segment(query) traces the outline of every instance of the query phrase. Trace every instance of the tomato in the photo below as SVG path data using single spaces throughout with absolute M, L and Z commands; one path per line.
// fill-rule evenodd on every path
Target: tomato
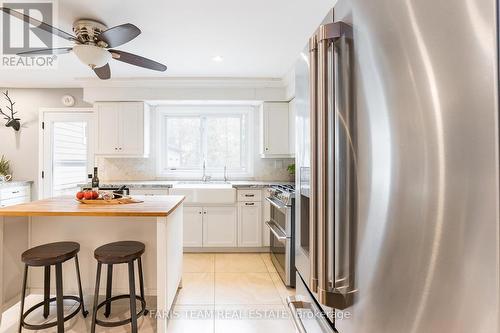
M 88 200 L 91 200 L 93 198 L 93 194 L 92 191 L 86 191 L 84 194 L 84 198 Z
M 94 199 L 94 200 L 99 198 L 99 193 L 96 191 L 92 191 L 92 199 Z
M 82 200 L 84 197 L 84 192 L 82 191 L 80 191 L 76 194 L 76 198 L 80 200 Z

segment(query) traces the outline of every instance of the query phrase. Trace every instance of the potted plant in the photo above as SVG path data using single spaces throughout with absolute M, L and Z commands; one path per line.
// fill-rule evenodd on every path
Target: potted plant
M 291 176 L 294 176 L 295 174 L 295 163 L 288 165 L 287 170 Z
M 4 181 L 6 180 L 10 180 L 11 176 L 10 171 L 11 173 L 10 167 L 9 160 L 6 159 L 4 155 L 3 154 L 0 160 L 0 180 Z

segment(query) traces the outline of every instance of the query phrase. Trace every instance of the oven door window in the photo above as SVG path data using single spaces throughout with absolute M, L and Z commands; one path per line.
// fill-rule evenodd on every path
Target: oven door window
M 284 273 L 286 266 L 286 240 L 278 240 L 272 232 L 271 231 L 270 242 L 270 249 L 272 254 L 276 260 L 279 264 L 280 267 L 277 269 L 281 269 L 281 273 Z
M 286 223 L 286 217 L 285 213 L 276 207 L 272 205 L 271 204 L 270 214 L 271 220 L 277 225 L 285 232 L 286 232 L 287 228 Z

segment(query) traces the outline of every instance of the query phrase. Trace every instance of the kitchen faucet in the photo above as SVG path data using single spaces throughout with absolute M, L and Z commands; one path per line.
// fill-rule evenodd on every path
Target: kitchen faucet
M 203 169 L 202 182 L 208 182 L 211 178 L 211 176 L 206 175 L 206 162 L 204 159 L 203 164 Z

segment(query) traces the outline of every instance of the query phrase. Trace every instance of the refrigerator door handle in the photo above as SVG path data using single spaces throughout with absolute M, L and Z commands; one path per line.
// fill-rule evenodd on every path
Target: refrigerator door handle
M 299 333 L 307 333 L 307 332 L 303 323 L 298 313 L 297 309 L 310 309 L 311 307 L 310 303 L 302 301 L 297 300 L 293 297 L 289 297 L 287 300 L 288 306 L 290 310 L 292 319 L 296 328 Z
M 336 93 L 337 61 L 329 62 L 329 48 L 333 45 L 333 55 L 336 56 L 335 47 L 335 42 L 344 37 L 352 37 L 352 28 L 343 22 L 338 22 L 321 26 L 318 32 L 318 110 L 317 124 L 318 138 L 318 154 L 316 201 L 317 212 L 318 280 L 318 299 L 321 304 L 341 310 L 350 306 L 352 299 L 352 293 L 348 290 L 343 293 L 335 287 L 336 259 L 336 244 L 329 244 L 331 234 L 334 243 L 336 238 L 335 233 L 338 211 L 338 207 L 330 208 L 331 202 L 336 202 L 338 193 L 336 189 L 337 183 L 336 176 L 336 165 L 331 163 L 335 163 L 335 158 L 329 158 L 331 152 L 334 157 L 337 153 L 337 135 L 335 126 L 328 126 L 337 121 L 336 106 L 337 106 Z M 329 80 L 329 73 L 333 73 L 333 79 Z M 329 106 L 334 109 L 330 113 Z M 329 138 L 333 138 L 333 142 L 329 142 Z
M 309 195 L 310 199 L 309 206 L 309 252 L 310 276 L 309 287 L 311 291 L 316 293 L 318 284 L 317 257 L 317 176 L 317 111 L 317 74 L 318 69 L 317 62 L 317 36 L 315 35 L 309 39 L 310 69 L 310 77 L 309 81 L 310 97 L 310 143 L 311 147 L 310 154 L 310 191 Z

